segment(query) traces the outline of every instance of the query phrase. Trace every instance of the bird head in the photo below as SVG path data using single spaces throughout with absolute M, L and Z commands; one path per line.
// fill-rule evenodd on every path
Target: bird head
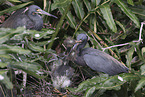
M 81 43 L 88 40 L 88 38 L 86 34 L 82 33 L 77 36 L 77 41 L 75 42 Z
M 25 9 L 24 12 L 28 11 L 28 14 L 30 14 L 34 16 L 37 14 L 42 14 L 50 16 L 57 18 L 57 17 L 42 10 L 39 6 L 35 5 L 31 5 Z
M 76 43 L 73 48 L 78 47 L 79 45 L 79 49 L 84 47 L 86 44 L 88 40 L 88 36 L 86 34 L 82 33 L 78 35 L 77 38 Z
M 69 52 L 68 56 L 69 55 L 73 53 L 73 50 L 74 51 L 78 51 L 82 49 L 84 47 L 85 47 L 86 44 L 88 40 L 88 38 L 86 34 L 81 33 L 82 34 L 80 34 L 77 36 L 77 40 L 74 42 L 76 42 L 72 48 Z M 75 54 L 73 54 L 73 55 L 74 55 Z

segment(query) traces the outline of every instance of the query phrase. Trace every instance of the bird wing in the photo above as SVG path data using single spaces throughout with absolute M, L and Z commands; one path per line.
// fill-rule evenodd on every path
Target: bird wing
M 117 60 L 111 56 L 103 52 L 96 49 L 92 49 L 92 48 L 90 49 L 86 49 L 91 51 L 89 51 L 89 52 L 83 55 L 83 57 L 86 63 L 90 68 L 99 72 L 103 72 L 109 74 L 109 75 L 113 75 L 123 72 L 128 72 L 127 70 L 129 69 L 123 65 Z
M 8 28 L 14 28 L 15 30 L 15 28 L 27 25 L 29 25 L 29 28 L 26 29 L 29 29 L 34 27 L 32 22 L 25 13 L 23 13 L 25 9 L 24 8 L 19 10 L 18 10 L 14 13 L 3 23 L 1 27 Z
M 2 27 L 9 28 L 15 28 L 19 25 L 20 21 L 23 16 L 22 17 L 22 13 L 24 9 L 19 9 L 21 10 L 18 10 L 9 17 L 2 25 Z

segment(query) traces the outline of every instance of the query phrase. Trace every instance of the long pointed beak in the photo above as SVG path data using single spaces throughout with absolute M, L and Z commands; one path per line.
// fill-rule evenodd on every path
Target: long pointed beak
M 80 43 L 76 43 L 72 48 L 73 51 L 79 44 Z
M 76 43 L 73 47 L 72 49 L 75 49 L 81 42 L 82 44 L 82 40 L 76 41 L 78 40 L 75 41 Z
M 82 44 L 82 40 L 76 41 L 78 40 L 74 41 L 77 43 L 73 46 L 72 50 L 74 50 L 81 42 Z
M 51 16 L 55 18 L 57 18 L 57 17 L 51 14 L 49 14 L 49 13 L 39 9 L 39 12 L 38 13 L 46 15 Z
M 79 44 L 80 43 L 76 43 L 71 49 L 67 56 L 69 56 L 72 52 Z
M 82 43 L 82 40 L 77 41 L 77 40 L 74 42 L 78 43 Z
M 82 40 L 78 40 L 80 41 L 76 41 L 76 43 L 71 49 L 68 55 L 69 56 L 73 50 L 75 50 L 77 46 L 81 43 L 82 43 Z

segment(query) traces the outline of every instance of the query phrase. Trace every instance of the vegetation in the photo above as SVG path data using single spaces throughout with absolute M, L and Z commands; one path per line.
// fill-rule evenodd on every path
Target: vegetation
M 23 7 L 27 6 L 31 4 L 36 4 L 46 11 L 58 17 L 58 19 L 51 17 L 43 16 L 44 23 L 44 27 L 41 31 L 27 30 L 23 27 L 19 27 L 16 29 L 4 28 L 0 28 L 0 85 L 1 95 L 13 97 L 17 95 L 22 95 L 30 97 L 34 96 L 39 95 L 43 97 L 49 97 L 57 95 L 64 96 L 68 96 L 101 97 L 145 97 L 145 53 L 144 40 L 142 40 L 144 36 L 143 22 L 145 17 L 145 13 L 144 9 L 145 1 L 143 0 L 42 0 L 36 0 L 32 1 L 26 0 L 0 0 L 0 23 L 3 23 L 10 14 L 12 12 Z M 110 76 L 106 74 L 99 74 L 99 75 L 95 72 L 84 67 L 83 68 L 76 65 L 77 64 L 70 63 L 70 66 L 75 69 L 75 74 L 71 79 L 73 83 L 62 92 L 58 88 L 58 90 L 53 87 L 52 72 L 51 65 L 57 64 L 61 64 L 59 55 L 65 51 L 63 44 L 64 39 L 70 36 L 75 39 L 75 37 L 80 33 L 85 33 L 90 37 L 88 46 L 102 50 L 111 55 L 127 66 L 130 70 L 130 72 L 126 74 L 121 74 L 114 76 Z M 13 72 L 18 70 L 22 70 L 28 74 L 27 85 L 23 87 L 22 81 L 23 79 L 21 74 L 17 75 Z M 103 49 L 114 45 L 119 45 L 115 47 Z M 128 44 L 126 45 L 120 45 L 121 44 Z

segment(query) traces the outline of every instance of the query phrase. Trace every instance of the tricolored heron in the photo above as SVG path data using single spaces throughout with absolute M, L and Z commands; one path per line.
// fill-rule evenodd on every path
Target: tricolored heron
M 72 58 L 74 62 L 75 63 L 79 65 L 85 66 L 89 66 L 92 69 L 98 72 L 102 72 L 106 73 L 110 75 L 115 75 L 123 72 L 128 73 L 128 68 L 121 63 L 117 60 L 108 54 L 102 51 L 96 49 L 90 48 L 84 48 L 87 42 L 88 38 L 86 34 L 79 34 L 77 37 L 77 41 L 76 41 L 77 43 L 75 44 L 71 53 L 71 57 L 73 55 L 75 56 Z M 74 50 L 75 52 L 72 51 Z
M 43 25 L 43 20 L 41 16 L 38 14 L 42 14 L 55 17 L 56 19 L 57 17 L 48 13 L 44 11 L 39 7 L 36 5 L 30 5 L 29 7 L 23 8 L 18 10 L 13 14 L 3 23 L 1 27 L 8 28 L 14 28 L 14 29 L 21 26 L 25 26 L 27 29 L 31 29 L 40 31 L 42 29 Z

